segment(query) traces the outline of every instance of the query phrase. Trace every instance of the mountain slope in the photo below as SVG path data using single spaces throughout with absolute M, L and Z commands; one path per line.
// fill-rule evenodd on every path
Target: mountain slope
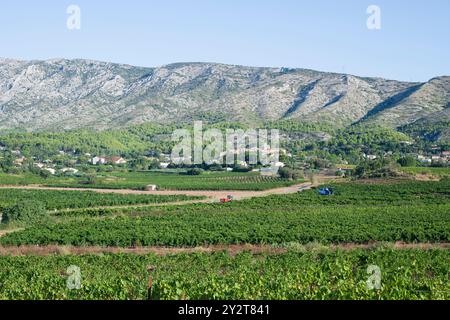
M 408 124 L 420 121 L 431 120 L 438 115 L 440 115 L 440 119 L 445 118 L 450 119 L 445 109 L 450 105 L 450 77 L 435 78 L 424 84 L 413 88 L 413 90 L 398 102 L 394 102 L 383 110 L 371 117 L 369 121 L 390 126 L 396 126 Z
M 444 110 L 450 103 L 449 93 L 450 89 L 449 77 L 436 78 L 427 83 L 411 83 L 299 69 L 246 67 L 208 63 L 179 63 L 156 68 L 143 68 L 96 61 L 77 60 L 20 61 L 0 59 L 0 129 L 43 130 L 61 130 L 79 128 L 105 129 L 150 122 L 163 124 L 209 118 L 252 123 L 269 120 L 290 119 L 301 121 L 322 122 L 343 126 L 359 121 L 370 122 L 394 127 L 410 123 Z

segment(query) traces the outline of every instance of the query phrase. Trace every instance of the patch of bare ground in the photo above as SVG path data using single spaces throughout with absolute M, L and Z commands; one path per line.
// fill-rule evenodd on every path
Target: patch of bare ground
M 35 255 L 39 256 L 58 255 L 77 255 L 98 254 L 98 255 L 111 253 L 112 254 L 135 254 L 139 255 L 154 254 L 162 256 L 172 254 L 206 253 L 221 252 L 226 251 L 231 255 L 235 255 L 242 252 L 250 252 L 254 254 L 264 253 L 269 254 L 277 254 L 287 252 L 286 248 L 276 248 L 271 246 L 246 244 L 244 245 L 219 245 L 199 247 L 139 247 L 132 247 L 128 248 L 114 247 L 84 246 L 85 247 L 65 246 L 52 245 L 46 246 L 32 246 L 28 245 L 22 246 L 8 246 L 6 247 L 0 246 L 0 256 L 31 256 Z
M 396 184 L 408 181 L 412 181 L 414 180 L 410 177 L 397 177 L 393 178 L 374 178 L 362 179 L 351 181 L 358 184 L 375 185 L 389 185 Z
M 431 175 L 429 174 L 416 174 L 414 178 L 418 181 L 440 181 L 440 177 Z
M 82 247 L 50 245 L 48 246 L 34 246 L 30 245 L 20 246 L 0 246 L 0 256 L 39 256 L 62 255 L 90 255 L 113 254 L 135 254 L 139 255 L 154 254 L 161 256 L 177 254 L 204 253 L 226 252 L 232 256 L 236 255 L 242 252 L 249 252 L 253 254 L 267 254 L 272 255 L 285 253 L 289 251 L 309 251 L 320 250 L 337 251 L 335 250 L 349 251 L 361 249 L 366 250 L 381 248 L 390 248 L 399 250 L 416 249 L 424 250 L 439 249 L 443 249 L 450 250 L 450 243 L 405 243 L 401 242 L 389 243 L 380 243 L 374 242 L 366 244 L 357 244 L 353 243 L 329 245 L 312 244 L 291 246 L 251 245 L 253 244 L 231 245 L 218 245 L 195 247 L 132 247 L 128 248 L 112 247 L 86 246 Z
M 337 249 L 344 250 L 367 249 L 373 249 L 383 247 L 387 248 L 400 249 L 419 249 L 423 250 L 434 249 L 446 249 L 450 250 L 450 243 L 408 243 L 402 242 L 388 243 L 384 243 L 373 242 L 366 244 L 357 244 L 351 243 L 335 245 L 331 245 L 330 248 L 335 250 Z

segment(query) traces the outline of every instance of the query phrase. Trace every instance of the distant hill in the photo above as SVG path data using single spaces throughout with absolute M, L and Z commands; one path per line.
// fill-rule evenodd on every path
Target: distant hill
M 303 122 L 323 123 L 337 127 L 342 127 L 358 122 L 393 127 L 398 127 L 416 123 L 449 120 L 450 92 L 450 76 L 438 77 L 426 83 L 412 83 L 300 69 L 247 67 L 209 63 L 179 63 L 156 68 L 147 68 L 85 60 L 18 61 L 0 58 L 0 129 L 17 129 L 31 131 L 50 130 L 54 131 L 83 128 L 103 130 L 151 122 L 159 124 L 187 122 L 197 119 L 220 121 L 226 120 L 247 123 L 260 123 L 265 121 L 292 120 Z

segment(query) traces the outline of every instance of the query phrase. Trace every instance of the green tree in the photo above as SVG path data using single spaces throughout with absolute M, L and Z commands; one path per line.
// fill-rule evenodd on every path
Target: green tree
M 415 157 L 410 156 L 406 156 L 399 159 L 398 162 L 402 167 L 415 167 L 417 165 L 417 161 Z
M 27 225 L 33 224 L 42 223 L 48 220 L 48 214 L 44 204 L 42 202 L 34 200 L 22 200 L 14 205 L 7 208 L 3 210 L 2 223 L 18 222 L 22 224 Z
M 40 170 L 39 174 L 40 176 L 41 177 L 45 179 L 46 179 L 50 176 L 50 172 L 46 170 Z
M 198 168 L 193 168 L 188 170 L 187 170 L 186 174 L 192 176 L 197 176 L 202 174 L 203 172 L 203 170 Z
M 279 169 L 278 173 L 282 179 L 291 180 L 297 180 L 301 178 L 302 177 L 302 173 L 300 171 L 292 169 L 292 168 L 285 167 Z

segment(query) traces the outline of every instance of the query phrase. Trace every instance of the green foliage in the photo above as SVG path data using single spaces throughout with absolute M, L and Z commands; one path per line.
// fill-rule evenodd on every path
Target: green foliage
M 235 167 L 234 165 L 233 172 L 242 173 L 250 172 L 251 170 L 251 168 L 239 165 L 236 165 Z
M 395 177 L 399 175 L 398 165 L 387 159 L 380 158 L 382 159 L 370 160 L 365 160 L 358 165 L 353 172 L 353 175 L 359 178 L 378 178 Z
M 186 175 L 191 176 L 198 176 L 202 174 L 203 172 L 203 170 L 198 168 L 191 168 L 193 169 L 189 169 L 186 171 Z
M 406 156 L 399 159 L 398 162 L 402 167 L 415 167 L 417 165 L 417 161 L 415 157 L 411 156 Z
M 290 180 L 297 180 L 301 178 L 302 178 L 302 172 L 298 170 L 296 170 L 286 167 L 282 168 L 280 168 L 278 172 L 279 176 L 283 179 Z
M 50 176 L 51 175 L 49 171 L 45 170 L 40 170 L 39 175 L 40 177 L 44 179 L 48 179 Z
M 316 190 L 289 195 L 252 199 L 226 204 L 199 204 L 177 207 L 160 208 L 146 211 L 138 215 L 106 218 L 99 220 L 81 219 L 38 228 L 31 228 L 2 237 L 0 243 L 7 245 L 34 244 L 44 245 L 49 244 L 92 245 L 129 247 L 138 244 L 146 246 L 156 245 L 167 246 L 196 246 L 208 244 L 231 244 L 254 243 L 279 244 L 289 242 L 308 243 L 312 242 L 329 243 L 365 243 L 371 241 L 438 242 L 448 242 L 450 238 L 450 222 L 448 198 L 450 194 L 450 181 L 444 180 L 440 182 L 420 183 L 413 182 L 382 185 L 341 184 L 332 186 L 335 191 L 334 197 L 320 197 Z
M 324 123 L 303 122 L 296 120 L 289 119 L 287 120 L 282 120 L 264 123 L 263 127 L 269 129 L 277 129 L 289 133 L 294 133 L 296 132 L 305 133 L 324 132 L 332 134 L 337 130 L 334 127 Z
M 0 184 L 7 185 L 21 185 L 40 184 L 53 187 L 88 188 L 111 189 L 127 189 L 144 190 L 150 184 L 157 185 L 160 190 L 264 190 L 287 186 L 297 183 L 299 181 L 288 181 L 274 177 L 264 177 L 257 173 L 204 172 L 201 176 L 189 176 L 181 174 L 179 169 L 172 172 L 163 172 L 157 171 L 147 172 L 110 172 L 88 173 L 92 178 L 94 183 L 89 183 L 86 177 L 50 177 L 46 179 L 26 173 L 15 175 L 0 173 Z
M 2 219 L 2 223 L 6 223 L 4 224 L 15 222 L 27 225 L 37 224 L 41 223 L 46 222 L 48 218 L 48 214 L 44 204 L 40 201 L 28 199 L 24 199 L 9 207 L 3 208 Z
M 392 129 L 388 128 L 373 126 L 356 125 L 340 130 L 338 132 L 331 140 L 320 145 L 319 148 L 325 148 L 328 152 L 349 160 L 353 162 L 357 162 L 362 159 L 363 154 L 370 154 L 381 155 L 385 152 L 404 152 L 408 150 L 408 145 L 404 143 L 412 140 L 406 135 L 398 132 Z
M 88 153 L 103 155 L 113 155 L 132 156 L 136 154 L 142 154 L 151 149 L 155 149 L 163 151 L 170 146 L 170 135 L 176 127 L 168 125 L 162 126 L 150 124 L 146 124 L 123 129 L 114 129 L 98 132 L 86 130 L 75 130 L 71 131 L 50 133 L 46 132 L 36 133 L 29 133 L 13 132 L 0 136 L 0 143 L 5 146 L 10 150 L 20 149 L 25 156 L 33 156 L 39 159 L 44 160 L 50 157 L 58 154 L 60 150 L 81 154 Z M 151 137 L 168 135 L 168 139 L 157 140 Z
M 418 148 L 426 150 L 430 150 L 435 143 L 445 149 L 450 149 L 450 121 L 439 121 L 427 123 L 418 121 L 420 122 L 410 124 L 399 128 L 400 131 L 410 136 L 415 139 L 418 145 Z
M 91 175 L 86 176 L 85 179 L 81 180 L 80 183 L 81 184 L 89 185 L 93 185 L 97 184 L 97 181 L 96 176 L 91 174 Z
M 36 202 L 44 206 L 45 210 L 84 208 L 107 206 L 116 206 L 164 203 L 196 199 L 201 198 L 182 195 L 130 195 L 107 193 L 102 193 L 87 191 L 70 191 L 48 190 L 7 189 L 0 189 L 0 208 L 7 208 L 13 206 L 17 203 L 26 203 L 30 202 L 30 206 Z
M 261 300 L 281 299 L 306 300 L 365 299 L 383 300 L 398 299 L 402 300 L 419 299 L 450 299 L 448 287 L 448 269 L 450 254 L 448 250 L 406 250 L 378 249 L 374 250 L 290 252 L 274 255 L 253 255 L 244 252 L 234 256 L 225 253 L 203 254 L 183 254 L 166 256 L 121 254 L 116 255 L 54 256 L 0 257 L 0 299 L 62 300 L 66 299 L 139 300 L 147 300 L 148 266 L 154 266 L 152 300 L 199 300 L 212 299 Z M 366 284 L 370 276 L 367 272 L 369 265 L 378 265 L 382 273 L 381 290 L 369 290 Z M 67 268 L 72 265 L 79 266 L 81 273 L 81 290 L 71 290 L 67 288 Z
M 423 174 L 430 175 L 438 177 L 450 177 L 450 167 L 407 167 L 401 169 L 403 172 L 416 175 L 417 174 Z

